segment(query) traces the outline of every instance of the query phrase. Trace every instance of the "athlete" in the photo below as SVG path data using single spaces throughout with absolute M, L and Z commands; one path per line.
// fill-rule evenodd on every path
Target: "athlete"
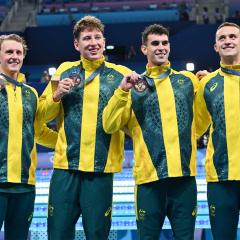
M 170 51 L 169 34 L 168 30 L 161 25 L 154 24 L 147 27 L 142 34 L 142 44 L 141 49 L 147 60 L 146 72 L 142 75 L 132 72 L 125 76 L 104 110 L 103 117 L 103 125 L 106 132 L 113 134 L 121 129 L 126 128 L 132 137 L 135 163 L 133 171 L 136 185 L 135 195 L 136 201 L 136 213 L 138 233 L 141 240 L 158 240 L 166 215 L 172 227 L 174 239 L 181 240 L 190 240 L 194 239 L 197 200 L 196 177 L 196 148 L 194 114 L 194 102 L 198 81 L 192 73 L 185 71 L 178 72 L 172 69 L 168 59 Z
M 225 22 L 219 26 L 216 33 L 214 50 L 220 55 L 220 68 L 204 77 L 200 82 L 199 88 L 196 99 L 197 112 L 196 119 L 197 136 L 200 137 L 210 125 L 210 136 L 208 144 L 205 165 L 207 183 L 207 192 L 210 220 L 213 236 L 215 240 L 235 240 L 237 236 L 237 232 L 240 206 L 240 164 L 239 159 L 240 137 L 240 130 L 239 126 L 240 118 L 240 100 L 239 102 L 240 90 L 240 27 L 234 23 Z
M 36 154 L 36 142 L 46 146 L 54 148 L 57 138 L 57 133 L 50 130 L 44 124 L 44 115 L 38 114 L 38 94 L 33 88 L 23 83 L 25 79 L 24 75 L 20 72 L 27 49 L 24 39 L 15 34 L 0 35 L 0 130 L 0 228 L 4 224 L 5 239 L 12 240 L 27 240 L 29 228 L 32 220 L 34 206 L 35 192 L 35 172 L 37 163 Z
M 48 224 L 48 235 L 49 239 L 58 240 L 74 239 L 75 231 L 75 226 L 81 214 L 86 239 L 95 240 L 107 240 L 110 231 L 112 210 L 113 178 L 113 173 L 121 171 L 123 156 L 123 140 L 124 134 L 122 131 L 118 131 L 113 134 L 106 134 L 103 129 L 102 122 L 102 113 L 105 106 L 126 73 L 131 72 L 128 68 L 110 63 L 105 60 L 103 53 L 105 48 L 104 27 L 101 21 L 95 17 L 91 16 L 86 16 L 78 21 L 75 25 L 73 32 L 75 49 L 79 52 L 81 56 L 79 61 L 71 62 L 65 62 L 59 66 L 54 77 L 52 83 L 50 83 L 40 99 L 41 111 L 46 113 L 46 121 L 56 118 L 58 124 L 59 134 L 54 159 L 54 170 L 50 186 L 49 201 Z

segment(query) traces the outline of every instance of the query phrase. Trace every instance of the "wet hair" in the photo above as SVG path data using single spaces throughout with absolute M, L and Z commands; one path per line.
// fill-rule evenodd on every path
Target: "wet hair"
M 1 50 L 2 43 L 7 40 L 12 40 L 22 44 L 23 48 L 23 53 L 25 57 L 26 54 L 28 49 L 26 43 L 26 41 L 20 36 L 16 34 L 11 34 L 7 35 L 1 35 L 0 38 L 0 48 Z
M 93 16 L 86 16 L 77 21 L 75 25 L 74 24 L 73 33 L 74 39 L 78 39 L 80 35 L 80 33 L 84 31 L 86 29 L 91 29 L 89 30 L 97 29 L 102 32 L 103 35 L 104 33 L 104 24 L 97 18 Z
M 159 24 L 154 24 L 152 25 L 148 25 L 150 26 L 146 27 L 142 33 L 142 44 L 145 45 L 147 44 L 148 36 L 148 35 L 152 34 L 163 35 L 167 35 L 169 38 L 169 30 L 163 26 Z

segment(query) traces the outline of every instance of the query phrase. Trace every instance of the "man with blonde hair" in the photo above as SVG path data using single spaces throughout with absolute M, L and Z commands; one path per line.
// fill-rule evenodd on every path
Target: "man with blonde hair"
M 103 53 L 105 49 L 104 27 L 100 20 L 92 16 L 85 16 L 76 23 L 73 31 L 75 48 L 81 55 L 80 60 L 72 62 L 65 62 L 60 65 L 55 74 L 52 81 L 44 92 L 40 99 L 42 111 L 46 113 L 46 119 L 47 121 L 57 118 L 59 133 L 54 159 L 54 170 L 50 186 L 48 220 L 48 234 L 49 239 L 58 240 L 74 239 L 75 233 L 75 226 L 81 214 L 82 216 L 82 222 L 87 240 L 107 240 L 110 231 L 112 211 L 113 177 L 113 173 L 121 171 L 123 156 L 123 138 L 124 134 L 121 130 L 113 134 L 106 134 L 103 129 L 102 124 L 102 112 L 108 101 L 119 84 L 124 74 L 131 72 L 128 68 L 110 63 L 105 60 Z
M 38 114 L 38 95 L 35 89 L 23 83 L 25 78 L 20 72 L 27 49 L 24 39 L 15 34 L 0 36 L 0 130 L 0 226 L 4 223 L 5 239 L 12 240 L 26 240 L 32 219 L 34 206 L 35 192 L 36 149 L 36 141 L 45 146 L 54 148 L 57 138 L 57 134 L 47 128 L 44 124 L 44 117 Z
M 237 24 L 229 22 L 225 22 L 218 27 L 216 33 L 214 49 L 220 55 L 220 68 L 201 79 L 199 88 L 196 97 L 196 122 L 197 136 L 200 137 L 210 125 L 210 134 L 205 163 L 205 167 L 207 182 L 207 194 L 211 227 L 214 240 L 235 240 L 237 236 L 237 231 L 239 218 L 240 202 L 240 156 L 239 152 L 240 146 L 240 129 L 239 125 L 240 121 L 240 50 L 240 28 Z

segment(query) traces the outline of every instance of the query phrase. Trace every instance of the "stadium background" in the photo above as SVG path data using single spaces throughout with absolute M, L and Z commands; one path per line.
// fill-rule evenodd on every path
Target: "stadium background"
M 73 46 L 72 28 L 76 20 L 85 15 L 94 15 L 100 18 L 105 24 L 106 50 L 106 56 L 109 61 L 125 65 L 140 73 L 144 71 L 146 60 L 140 51 L 141 33 L 146 26 L 153 23 L 160 23 L 169 28 L 170 32 L 171 51 L 170 60 L 173 68 L 177 70 L 186 69 L 186 63 L 194 64 L 193 72 L 202 69 L 215 70 L 219 64 L 219 59 L 213 48 L 215 33 L 217 27 L 221 21 L 226 20 L 240 24 L 240 0 L 133 0 L 129 1 L 123 0 L 93 0 L 89 1 L 81 0 L 0 0 L 0 8 L 1 34 L 13 32 L 21 35 L 26 39 L 29 50 L 22 70 L 26 75 L 28 83 L 36 88 L 40 95 L 47 83 L 40 80 L 50 68 L 56 68 L 61 62 L 78 60 L 79 56 Z M 137 239 L 135 217 L 134 212 L 133 193 L 134 183 L 131 171 L 133 161 L 131 140 L 126 137 L 125 146 L 124 172 L 115 175 L 114 187 L 113 222 L 109 239 L 133 240 Z M 29 236 L 31 240 L 42 240 L 47 239 L 46 228 L 46 223 L 48 188 L 52 170 L 52 161 L 53 153 L 48 149 L 38 146 L 37 195 L 35 205 L 35 211 Z M 210 229 L 206 199 L 206 185 L 203 167 L 207 135 L 198 142 L 198 214 L 195 237 L 196 240 L 212 240 Z M 165 220 L 164 229 L 160 239 L 173 239 L 168 220 Z M 84 239 L 81 218 L 77 225 L 76 239 Z M 3 239 L 3 232 L 1 232 L 0 239 Z M 208 11 L 204 12 L 204 6 Z M 50 124 L 54 128 L 54 122 Z M 238 238 L 240 240 L 240 231 Z

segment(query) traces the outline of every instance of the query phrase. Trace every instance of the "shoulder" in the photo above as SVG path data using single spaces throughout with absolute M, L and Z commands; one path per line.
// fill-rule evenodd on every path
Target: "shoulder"
M 108 68 L 110 68 L 118 72 L 123 75 L 127 74 L 128 73 L 132 72 L 132 70 L 127 67 L 123 66 L 124 65 L 119 65 L 105 61 L 105 66 Z
M 77 66 L 81 65 L 80 64 L 80 59 L 79 61 L 75 61 L 69 62 L 71 61 L 65 62 L 64 62 L 61 64 L 60 65 L 57 69 L 56 73 L 59 74 L 60 74 L 65 71 L 72 67 Z
M 219 69 L 218 69 L 215 71 L 210 73 L 204 77 L 200 80 L 200 85 L 203 89 L 209 81 L 218 76 L 219 72 Z
M 38 94 L 35 88 L 32 87 L 27 84 L 23 83 L 22 89 L 23 91 L 32 93 L 36 98 L 38 98 Z

